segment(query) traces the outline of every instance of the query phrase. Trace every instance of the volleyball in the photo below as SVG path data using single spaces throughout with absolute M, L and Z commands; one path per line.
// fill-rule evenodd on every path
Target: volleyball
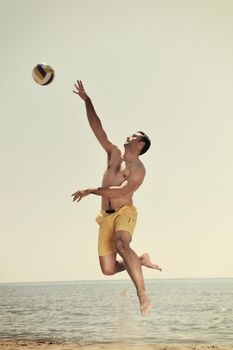
M 32 76 L 35 82 L 42 86 L 50 84 L 53 81 L 55 73 L 52 67 L 44 63 L 40 63 L 42 64 L 38 64 L 33 68 L 32 72 Z

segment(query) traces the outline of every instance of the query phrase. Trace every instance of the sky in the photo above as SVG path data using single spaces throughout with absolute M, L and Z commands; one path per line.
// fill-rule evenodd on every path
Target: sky
M 99 267 L 97 249 L 98 227 L 95 220 L 100 208 L 100 197 L 90 195 L 77 204 L 72 202 L 71 194 L 80 188 L 99 187 L 106 164 L 106 155 L 89 128 L 83 101 L 72 92 L 74 81 L 81 79 L 92 101 L 110 140 L 121 148 L 127 136 L 138 130 L 148 133 L 152 141 L 151 149 L 141 157 L 148 171 L 143 184 L 135 194 L 134 201 L 138 211 L 138 221 L 131 247 L 139 254 L 149 251 L 150 257 L 164 268 L 162 272 L 143 268 L 144 278 L 200 278 L 233 277 L 233 164 L 232 160 L 233 142 L 232 134 L 233 126 L 233 2 L 229 0 L 70 0 L 66 1 L 56 0 L 0 0 L 0 37 L 1 45 L 0 86 L 1 92 L 0 115 L 1 122 L 0 133 L 0 282 L 64 281 L 98 279 L 129 279 L 126 272 L 110 277 L 103 276 Z M 34 66 L 42 61 L 49 64 L 55 69 L 55 79 L 50 85 L 42 87 L 33 81 L 31 73 Z

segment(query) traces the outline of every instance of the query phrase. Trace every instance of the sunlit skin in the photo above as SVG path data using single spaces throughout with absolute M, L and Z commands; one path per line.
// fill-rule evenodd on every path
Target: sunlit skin
M 96 113 L 90 98 L 87 94 L 81 81 L 76 81 L 74 93 L 80 96 L 85 103 L 88 121 L 93 132 L 99 142 L 107 154 L 107 167 L 104 174 L 101 187 L 95 188 L 90 188 L 79 190 L 72 194 L 73 200 L 79 202 L 85 197 L 91 194 L 101 196 L 102 200 L 101 209 L 106 210 L 112 208 L 119 208 L 125 205 L 133 204 L 133 194 L 142 184 L 146 173 L 146 169 L 139 158 L 139 156 L 144 144 L 141 140 L 142 135 L 138 132 L 134 133 L 126 138 L 124 145 L 124 153 L 122 154 L 119 148 L 109 140 L 100 120 Z M 141 266 L 161 271 L 161 268 L 156 264 L 152 262 L 148 253 L 137 256 L 130 246 L 131 236 L 129 232 L 121 230 L 114 232 L 114 241 L 118 252 L 104 256 L 99 256 L 100 265 L 103 273 L 110 275 L 126 270 L 131 278 L 136 288 L 142 315 L 146 315 L 151 309 L 151 304 L 146 292 Z M 122 260 L 117 261 L 117 253 L 121 256 Z

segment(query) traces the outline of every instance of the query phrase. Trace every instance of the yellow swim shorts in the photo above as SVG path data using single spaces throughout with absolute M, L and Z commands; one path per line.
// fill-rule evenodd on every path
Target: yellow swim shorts
M 104 256 L 116 252 L 116 249 L 114 241 L 114 234 L 116 231 L 123 230 L 128 232 L 132 235 L 136 224 L 137 218 L 137 212 L 136 208 L 132 205 L 124 205 L 118 209 L 113 213 L 109 214 L 102 210 L 101 210 L 100 214 L 96 217 L 96 221 L 99 225 L 98 250 L 99 256 Z

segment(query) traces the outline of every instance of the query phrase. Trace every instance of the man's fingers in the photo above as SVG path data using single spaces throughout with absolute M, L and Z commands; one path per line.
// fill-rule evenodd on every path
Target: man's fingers
M 73 196 L 73 203 L 75 201 L 80 202 L 81 198 L 82 200 L 83 194 L 79 191 L 78 191 L 74 193 L 70 196 Z
M 77 190 L 75 193 L 71 194 L 71 196 L 75 196 L 77 194 Z
M 79 88 L 74 84 L 77 90 L 78 91 L 74 90 L 72 91 L 77 94 L 81 97 L 83 98 L 82 94 L 83 95 L 87 93 L 83 90 L 82 92 L 81 88 Z
M 85 91 L 82 81 L 80 80 L 78 85 L 80 90 L 85 93 Z
M 77 82 L 78 83 L 74 84 L 76 90 L 73 90 L 73 92 L 77 94 L 82 98 L 83 98 L 83 95 L 86 94 L 84 87 L 81 80 L 77 80 Z
M 79 196 L 80 194 L 77 192 L 76 192 L 71 195 L 73 198 L 73 202 L 76 201 L 76 200 Z
M 74 84 L 74 85 L 77 91 L 73 91 L 76 92 L 78 94 L 80 92 L 81 89 L 80 88 L 79 84 L 78 85 L 77 84 Z M 77 92 L 78 91 L 78 92 Z
M 77 93 L 81 91 L 81 89 L 80 86 L 77 85 L 77 84 L 74 84 L 75 87 L 76 89 L 77 90 L 76 93 Z M 77 92 L 77 91 L 79 91 Z

